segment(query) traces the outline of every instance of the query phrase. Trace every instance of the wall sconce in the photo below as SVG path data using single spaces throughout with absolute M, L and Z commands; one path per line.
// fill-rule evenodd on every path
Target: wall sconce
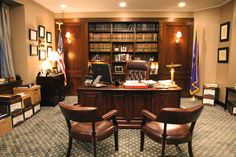
M 70 32 L 66 32 L 66 36 L 68 44 L 71 44 L 72 41 Z
M 181 36 L 182 38 L 182 34 L 179 30 L 176 34 L 176 44 L 179 44 L 180 42 Z

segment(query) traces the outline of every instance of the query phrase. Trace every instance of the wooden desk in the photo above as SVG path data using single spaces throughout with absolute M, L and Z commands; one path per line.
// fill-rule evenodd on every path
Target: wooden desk
M 141 110 L 146 109 L 150 111 L 155 114 L 158 114 L 163 107 L 180 107 L 181 87 L 166 89 L 156 89 L 152 88 L 142 89 L 131 89 L 123 88 L 122 86 L 118 87 L 112 86 L 101 88 L 84 87 L 80 87 L 77 89 L 78 95 L 78 103 L 84 106 L 94 106 L 98 107 L 103 114 L 113 109 L 117 109 L 118 111 L 117 119 L 120 128 L 140 128 L 142 117 Z

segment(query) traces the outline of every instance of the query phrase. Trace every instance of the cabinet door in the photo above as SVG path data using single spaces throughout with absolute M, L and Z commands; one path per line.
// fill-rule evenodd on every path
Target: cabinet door
M 153 93 L 152 104 L 151 108 L 151 112 L 157 115 L 158 115 L 161 109 L 167 107 L 180 107 L 180 92 L 162 92 L 160 93 Z
M 78 96 L 79 96 L 78 100 L 79 104 L 81 104 L 83 106 L 90 106 L 97 107 L 103 115 L 104 114 L 108 111 L 106 111 L 107 97 L 105 93 L 101 92 L 78 92 Z

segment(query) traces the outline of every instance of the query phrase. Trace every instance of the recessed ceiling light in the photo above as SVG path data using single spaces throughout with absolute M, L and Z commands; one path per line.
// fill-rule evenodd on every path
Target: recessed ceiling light
M 120 1 L 119 6 L 123 8 L 127 6 L 126 2 L 121 2 Z
M 61 8 L 63 9 L 67 7 L 67 5 L 63 4 L 61 4 L 60 7 Z
M 186 5 L 186 3 L 184 2 L 179 2 L 178 5 L 180 7 L 185 7 Z

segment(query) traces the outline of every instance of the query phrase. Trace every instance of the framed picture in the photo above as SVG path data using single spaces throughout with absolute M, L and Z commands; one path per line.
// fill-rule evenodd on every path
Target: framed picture
M 30 45 L 30 56 L 37 56 L 38 54 L 38 46 L 36 45 Z
M 228 41 L 229 40 L 230 26 L 230 22 L 227 22 L 220 25 L 220 42 Z
M 46 60 L 46 51 L 44 50 L 39 50 L 39 60 Z
M 52 43 L 52 33 L 50 32 L 46 32 L 46 42 L 48 43 Z
M 124 71 L 124 70 L 123 66 L 116 66 L 114 67 L 115 69 L 115 73 L 123 73 Z
M 47 53 L 48 57 L 49 55 L 52 51 L 52 46 L 47 46 Z
M 224 48 L 219 48 L 218 51 L 218 63 L 228 63 L 229 52 L 229 48 L 227 47 L 222 47 Z
M 41 25 L 39 25 L 38 28 L 39 36 L 40 38 L 44 38 L 45 36 L 45 27 Z
M 37 31 L 35 30 L 29 29 L 29 40 L 33 41 L 37 41 Z

